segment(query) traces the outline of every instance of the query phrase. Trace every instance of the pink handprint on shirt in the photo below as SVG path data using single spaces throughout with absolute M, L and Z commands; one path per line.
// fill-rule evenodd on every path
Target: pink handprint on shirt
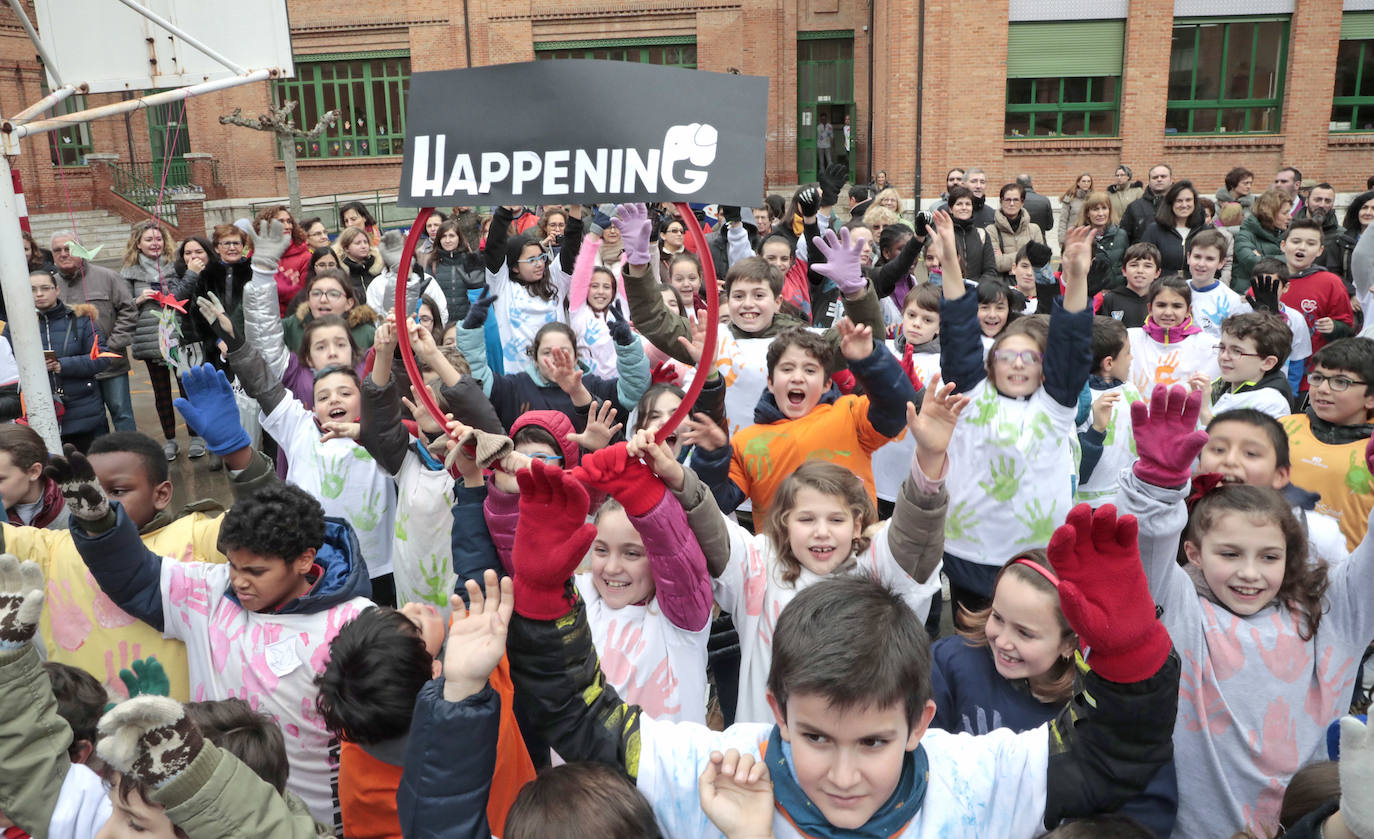
M 1285 623 L 1281 616 L 1280 611 L 1276 610 L 1270 615 L 1269 619 L 1275 631 L 1275 644 L 1270 650 L 1263 646 L 1258 628 L 1252 626 L 1250 632 L 1252 640 L 1261 659 L 1273 676 L 1284 682 L 1294 682 L 1311 668 L 1313 661 L 1312 652 L 1308 643 L 1301 639 L 1291 622 Z
M 50 579 L 47 588 L 47 599 L 53 638 L 57 645 L 64 650 L 75 651 L 81 648 L 92 631 L 91 621 L 78 604 L 72 592 L 70 581 L 64 580 L 60 582 Z
M 244 610 L 228 598 L 222 598 L 207 627 L 213 668 L 218 672 L 223 672 L 232 648 L 245 631 L 246 627 L 243 620 Z
M 1314 723 L 1324 726 L 1341 713 L 1340 707 L 1350 695 L 1354 680 L 1357 657 L 1344 657 L 1336 662 L 1332 661 L 1335 651 L 1333 647 L 1327 647 L 1316 664 L 1314 675 L 1305 700 L 1304 709 Z
M 1187 731 L 1201 731 L 1205 729 L 1214 735 L 1220 735 L 1228 729 L 1231 722 L 1230 714 L 1216 684 L 1209 676 L 1210 664 L 1205 660 L 1200 664 L 1192 651 L 1184 652 L 1179 694 L 1179 701 L 1183 725 Z
M 190 624 L 189 611 L 208 618 L 210 612 L 208 585 L 205 578 L 188 574 L 186 570 L 180 567 L 173 566 L 170 572 L 168 588 L 168 605 L 181 613 L 182 624 Z
M 762 608 L 767 586 L 767 573 L 765 564 L 757 548 L 751 545 L 748 549 L 748 560 L 744 576 L 744 588 L 745 610 L 748 615 L 760 615 Z
M 110 629 L 123 627 L 134 623 L 136 619 L 119 608 L 99 587 L 92 574 L 88 571 L 86 576 L 87 582 L 94 593 L 92 609 L 96 622 L 101 627 Z
M 133 661 L 143 657 L 140 644 L 134 644 L 131 651 L 127 641 L 120 641 L 117 646 L 119 661 L 115 662 L 115 650 L 106 649 L 104 656 L 106 675 L 105 684 L 108 690 L 116 694 L 121 698 L 128 698 L 128 689 L 118 674 L 121 669 L 127 669 L 131 667 Z
M 1285 779 L 1297 770 L 1299 763 L 1296 735 L 1296 727 L 1286 700 L 1277 697 L 1267 705 L 1261 732 L 1249 732 L 1249 744 L 1255 756 L 1253 762 L 1256 767 L 1267 776 Z
M 773 631 L 782 608 L 780 601 L 774 599 L 772 603 L 771 615 L 766 613 L 762 615 L 759 624 L 759 636 L 765 646 L 766 649 L 771 651 L 773 640 Z
M 652 718 L 663 717 L 678 713 L 681 709 L 680 702 L 671 702 L 676 696 L 679 682 L 672 672 L 667 659 L 663 658 L 647 681 L 635 691 L 636 697 L 633 701 L 640 706 L 645 713 Z
M 632 685 L 631 676 L 634 672 L 634 660 L 643 654 L 646 643 L 641 628 L 628 622 L 621 628 L 617 637 L 617 621 L 613 618 L 607 626 L 605 649 L 599 650 L 602 671 L 609 683 L 622 688 Z
M 1203 601 L 1204 629 L 1208 651 L 1208 656 L 1217 680 L 1222 681 L 1229 679 L 1243 667 L 1245 654 L 1238 633 L 1241 623 L 1237 617 L 1229 613 L 1225 613 L 1210 603 Z
M 312 655 L 310 664 L 315 673 L 322 673 L 329 660 L 330 653 L 329 648 L 331 642 L 338 634 L 342 627 L 358 615 L 359 611 L 356 607 L 349 605 L 344 605 L 330 609 L 326 615 L 326 628 L 322 639 Z M 308 650 L 312 645 L 309 633 L 302 632 L 300 637 L 304 648 Z

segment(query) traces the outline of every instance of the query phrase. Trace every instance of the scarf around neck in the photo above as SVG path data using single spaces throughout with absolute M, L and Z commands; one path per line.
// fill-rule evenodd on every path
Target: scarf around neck
M 1147 316 L 1143 328 L 1146 334 L 1157 342 L 1165 344 L 1174 343 L 1182 340 L 1189 336 L 1203 332 L 1201 328 L 1196 325 L 1190 315 L 1182 324 L 1176 327 L 1162 327 L 1155 323 L 1151 317 Z

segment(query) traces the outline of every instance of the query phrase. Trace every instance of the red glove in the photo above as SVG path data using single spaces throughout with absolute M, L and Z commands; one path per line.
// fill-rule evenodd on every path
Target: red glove
M 676 384 L 680 381 L 680 376 L 675 367 L 672 360 L 665 360 L 654 367 L 651 372 L 651 384 L 663 383 Z
M 583 456 L 579 464 L 569 472 L 572 476 L 592 487 L 608 494 L 621 504 L 628 516 L 642 516 L 654 508 L 665 494 L 666 488 L 662 481 L 641 461 L 628 455 L 627 443 L 623 442 Z
M 1142 681 L 1154 675 L 1167 660 L 1172 640 L 1157 617 L 1139 555 L 1136 518 L 1128 515 L 1118 519 L 1113 505 L 1105 505 L 1094 512 L 1088 504 L 1080 504 L 1070 512 L 1065 523 L 1055 531 L 1046 552 L 1059 578 L 1060 607 L 1086 650 L 1090 650 L 1089 666 L 1105 679 L 1122 684 Z
M 534 459 L 529 469 L 516 472 L 520 492 L 518 520 L 511 560 L 516 613 L 534 620 L 554 620 L 568 614 L 574 602 L 568 591 L 567 581 L 585 556 L 597 532 L 594 525 L 586 522 L 590 500 L 584 488 L 561 470 Z
M 1197 428 L 1202 396 L 1202 391 L 1188 391 L 1182 386 L 1169 387 L 1156 385 L 1149 403 L 1137 402 L 1131 404 L 1133 431 L 1139 458 L 1134 467 L 1134 472 L 1142 481 L 1155 486 L 1169 488 L 1181 487 L 1189 482 L 1193 463 L 1208 439 L 1206 432 Z

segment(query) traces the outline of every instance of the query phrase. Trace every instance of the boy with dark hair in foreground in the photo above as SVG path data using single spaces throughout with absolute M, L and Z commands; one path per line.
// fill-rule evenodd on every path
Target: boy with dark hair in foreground
M 1080 504 L 1050 542 L 1049 555 L 1060 577 L 1063 609 L 1090 655 L 1080 666 L 1080 692 L 1053 723 L 1019 735 L 1001 731 L 980 738 L 926 730 L 931 718 L 929 641 L 921 622 L 899 597 L 871 580 L 850 577 L 823 581 L 798 594 L 777 619 L 768 699 L 777 724 L 739 724 L 717 733 L 695 724 L 656 722 L 621 701 L 599 671 L 582 606 L 549 569 L 575 559 L 586 546 L 580 537 L 554 547 L 532 526 L 518 529 L 513 558 L 515 609 L 508 640 L 513 676 L 545 738 L 568 761 L 592 760 L 621 765 L 652 805 L 664 834 L 679 839 L 717 835 L 704 812 L 691 803 L 712 752 L 731 749 L 767 759 L 779 808 L 772 825 L 776 837 L 827 836 L 844 830 L 889 837 L 982 836 L 1031 837 L 1069 817 L 1113 809 L 1141 789 L 1172 753 L 1171 739 L 1180 666 L 1150 601 L 1136 546 L 1136 521 Z M 586 513 L 586 495 L 562 473 L 534 462 L 519 478 L 547 496 L 549 519 L 581 521 Z M 527 617 L 553 614 L 554 621 Z

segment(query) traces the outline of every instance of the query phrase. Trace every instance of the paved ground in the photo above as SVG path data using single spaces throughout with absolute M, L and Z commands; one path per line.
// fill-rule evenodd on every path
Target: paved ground
M 177 437 L 181 451 L 175 462 L 169 464 L 174 488 L 173 509 L 177 509 L 190 501 L 215 497 L 227 506 L 232 500 L 226 472 L 210 470 L 211 456 L 194 459 L 188 458 L 186 453 L 189 442 L 189 432 L 178 413 Z M 162 443 L 163 438 L 154 402 L 153 392 L 144 363 L 134 361 L 130 379 L 135 417 L 139 430 Z

